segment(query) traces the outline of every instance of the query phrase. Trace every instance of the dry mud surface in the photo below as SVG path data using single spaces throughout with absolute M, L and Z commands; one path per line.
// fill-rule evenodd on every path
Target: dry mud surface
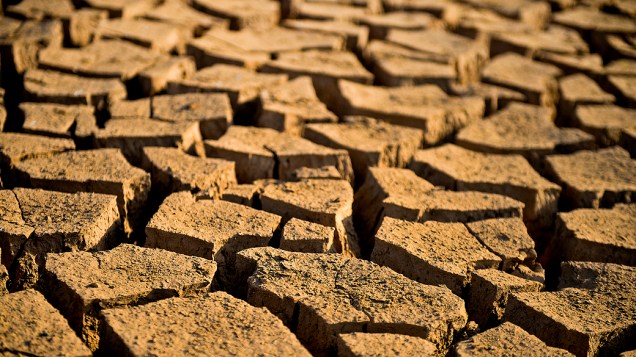
M 0 356 L 575 356 L 632 356 L 636 347 L 636 2 L 625 0 L 0 0 Z

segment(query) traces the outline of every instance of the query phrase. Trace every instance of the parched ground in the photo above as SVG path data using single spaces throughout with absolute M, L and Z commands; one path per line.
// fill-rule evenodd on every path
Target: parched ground
M 501 356 L 633 356 L 636 349 L 636 2 L 627 0 L 0 0 L 0 356 Z

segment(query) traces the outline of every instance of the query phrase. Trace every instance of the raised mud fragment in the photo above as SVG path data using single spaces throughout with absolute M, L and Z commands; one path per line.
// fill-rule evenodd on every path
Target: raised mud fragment
M 513 52 L 531 58 L 539 58 L 546 53 L 553 53 L 565 55 L 576 55 L 589 53 L 589 49 L 587 44 L 576 31 L 558 26 L 551 26 L 544 31 L 536 32 L 500 32 L 492 35 L 491 40 L 491 50 L 490 54 L 494 57 L 505 52 Z
M 396 30 L 390 31 L 387 37 L 387 41 L 435 56 L 442 62 L 451 65 L 456 71 L 459 84 L 469 84 L 479 80 L 479 74 L 481 69 L 489 58 L 488 51 L 488 46 L 481 41 L 477 41 L 442 30 L 438 29 L 430 29 L 423 31 L 410 31 Z
M 512 218 L 497 218 L 466 223 L 466 226 L 471 234 L 477 238 L 483 245 L 502 259 L 501 269 L 505 271 L 511 271 L 515 269 L 517 265 L 522 264 L 534 266 L 537 254 L 534 249 L 535 245 L 533 240 L 528 233 L 526 228 L 521 219 L 516 217 Z
M 122 18 L 127 19 L 136 17 L 142 14 L 149 9 L 153 7 L 153 2 L 150 0 L 83 0 L 92 8 L 108 11 L 109 18 Z
M 521 22 L 535 30 L 541 30 L 550 22 L 551 14 L 551 10 L 549 4 L 544 1 L 516 0 L 511 1 L 499 0 L 488 0 L 484 1 L 474 0 L 463 0 L 470 5 L 482 9 L 490 10 L 504 17 Z
M 227 133 L 218 140 L 205 140 L 205 149 L 207 157 L 216 157 L 236 162 L 238 183 L 248 183 L 258 179 L 271 178 L 288 179 L 293 171 L 302 167 L 310 167 L 317 168 L 325 166 L 333 166 L 337 168 L 341 175 L 351 181 L 353 180 L 353 170 L 348 154 L 345 150 L 333 149 L 313 143 L 308 140 L 286 133 L 280 133 L 272 129 L 236 126 L 232 126 L 228 129 Z
M 593 8 L 580 6 L 560 12 L 554 14 L 553 21 L 558 24 L 575 29 L 584 33 L 596 32 L 601 33 L 619 33 L 632 34 L 636 33 L 636 25 L 632 20 L 627 17 L 605 13 Z
M 126 89 L 122 82 L 116 79 L 83 78 L 75 75 L 45 70 L 34 69 L 26 72 L 24 79 L 24 86 L 27 98 L 32 101 L 41 102 L 46 102 L 71 105 L 90 105 L 94 106 L 98 109 L 105 108 L 111 103 L 125 98 L 127 94 Z
M 49 157 L 65 151 L 75 150 L 75 145 L 72 140 L 63 138 L 52 138 L 43 136 L 18 133 L 6 133 L 0 133 L 0 160 L 4 169 L 9 169 L 14 166 L 19 162 L 29 159 L 41 157 Z
M 189 57 L 183 56 L 167 56 L 138 74 L 137 81 L 143 95 L 151 96 L 164 91 L 167 87 L 169 81 L 180 80 L 192 76 L 196 71 L 196 66 L 194 60 Z
M 40 55 L 40 68 L 58 71 L 82 76 L 100 78 L 116 78 L 126 81 L 135 77 L 138 73 L 160 60 L 166 57 L 160 54 L 126 41 L 118 40 L 105 40 L 95 42 L 85 47 L 75 49 L 63 48 L 50 48 L 42 51 Z
M 316 168 L 302 167 L 295 170 L 289 175 L 290 181 L 299 181 L 307 179 L 327 179 L 340 180 L 344 179 L 335 166 L 321 166 L 323 167 Z
M 600 292 L 612 292 L 615 288 L 624 289 L 628 289 L 631 293 L 635 284 L 634 277 L 636 273 L 636 267 L 610 263 L 577 261 L 566 261 L 561 263 L 561 273 L 559 279 L 559 289 L 574 288 L 590 290 Z
M 250 70 L 255 70 L 271 59 L 268 53 L 262 52 L 254 52 L 243 49 L 219 38 L 216 36 L 214 30 L 203 35 L 188 42 L 186 46 L 186 53 L 194 58 L 198 68 L 202 68 L 220 64 L 232 65 L 246 68 Z
M 255 203 L 257 202 L 257 195 L 259 191 L 260 187 L 256 185 L 252 184 L 240 184 L 228 188 L 224 190 L 221 196 L 221 199 L 227 201 L 243 205 L 250 207 L 255 207 Z
M 575 356 L 566 350 L 548 346 L 542 341 L 518 326 L 508 322 L 506 322 L 501 325 L 476 335 L 465 341 L 463 341 L 454 346 L 454 351 L 456 356 L 490 356 L 498 354 L 507 354 L 533 356 Z
M 88 45 L 93 41 L 95 33 L 98 27 L 100 22 L 105 21 L 108 17 L 108 11 L 90 8 L 82 8 L 73 12 L 70 17 L 68 27 L 68 36 L 71 43 L 75 46 L 79 47 Z
M 450 92 L 455 95 L 462 97 L 476 97 L 483 98 L 485 105 L 485 114 L 489 115 L 508 106 L 512 103 L 523 102 L 526 100 L 525 95 L 517 91 L 494 85 L 480 83 L 476 83 L 469 86 L 459 86 L 455 85 L 450 88 Z
M 342 38 L 336 35 L 303 31 L 282 27 L 276 27 L 266 31 L 250 30 L 235 31 L 221 30 L 210 31 L 204 36 L 207 38 L 213 38 L 223 42 L 229 45 L 252 54 L 266 54 L 268 58 L 277 57 L 284 53 L 301 51 L 316 50 L 341 50 L 343 46 Z
M 37 67 L 39 53 L 44 49 L 48 47 L 58 47 L 62 45 L 64 35 L 61 21 L 57 20 L 33 21 L 30 20 L 21 22 L 4 16 L 0 22 L 0 54 L 2 57 L 2 71 L 3 75 L 21 75 L 28 71 Z
M 565 75 L 579 74 L 580 73 L 592 78 L 597 79 L 602 78 L 605 73 L 602 57 L 598 53 L 574 55 L 551 53 L 546 52 L 538 55 L 537 59 L 541 61 L 555 66 L 561 69 Z
M 574 126 L 578 127 L 596 137 L 598 143 L 603 146 L 614 145 L 621 142 L 621 136 L 625 133 L 630 130 L 636 129 L 636 109 L 628 109 L 612 105 L 582 105 L 577 107 L 573 118 Z M 624 148 L 630 150 L 629 146 Z M 631 148 L 632 152 L 636 147 Z
M 101 313 L 104 319 L 105 331 L 102 348 L 108 354 L 139 356 L 154 354 L 201 356 L 218 355 L 266 355 L 311 356 L 289 329 L 284 326 L 280 320 L 266 309 L 254 307 L 223 292 L 216 292 L 201 297 L 185 298 L 172 298 L 140 306 L 114 309 L 106 309 Z
M 36 158 L 23 161 L 15 165 L 15 172 L 21 179 L 21 183 L 31 187 L 66 192 L 92 192 L 113 195 L 117 196 L 117 203 L 125 232 L 130 233 L 136 229 L 150 190 L 150 175 L 142 170 L 130 165 L 118 149 L 100 149 L 98 150 L 76 151 L 62 153 L 49 157 Z
M 125 19 L 112 19 L 100 22 L 95 35 L 97 39 L 118 39 L 131 42 L 161 53 L 169 53 L 173 51 L 180 53 L 185 53 L 185 43 L 191 35 L 183 28 L 173 24 L 139 19 Z
M 590 149 L 594 147 L 595 138 L 580 129 L 570 128 L 558 128 L 553 121 L 553 110 L 543 107 L 518 103 L 514 103 L 481 121 L 476 122 L 461 130 L 456 137 L 456 143 L 461 146 L 476 151 L 501 154 L 519 154 L 525 156 L 531 163 L 536 164 L 541 156 L 553 153 L 567 153 L 582 149 Z
M 110 117 L 114 119 L 129 118 L 151 118 L 151 98 L 142 98 L 135 100 L 124 100 L 113 103 L 111 103 L 108 109 Z
M 367 15 L 358 21 L 369 28 L 369 39 L 385 39 L 391 30 L 418 31 L 434 28 L 443 28 L 443 22 L 431 15 L 426 13 L 408 12 L 390 12 L 383 14 Z
M 123 244 L 109 251 L 97 252 L 77 252 L 47 255 L 46 270 L 48 279 L 47 296 L 66 317 L 75 331 L 93 351 L 98 348 L 102 326 L 99 316 L 100 310 L 118 307 L 136 305 L 176 296 L 191 296 L 208 292 L 216 269 L 215 263 L 202 258 L 187 256 L 159 249 L 149 249 L 127 244 Z
M 56 309 L 48 303 L 44 296 L 35 290 L 27 290 L 0 296 L 0 353 L 7 356 L 13 356 L 28 355 L 33 356 L 40 355 L 91 356 L 91 352 L 74 333 L 68 323 Z
M 189 121 L 170 122 L 161 120 L 142 118 L 118 118 L 107 121 L 104 129 L 98 130 L 95 135 L 95 146 L 99 148 L 118 148 L 130 162 L 139 165 L 143 157 L 142 149 L 149 146 L 166 147 L 178 147 L 186 151 L 202 152 L 202 140 L 198 123 Z
M 484 104 L 483 99 L 475 97 L 461 98 L 448 96 L 439 87 L 431 85 L 397 88 L 377 87 L 341 80 L 338 84 L 338 106 L 335 112 L 340 115 L 355 115 L 372 117 L 391 124 L 416 128 L 424 131 L 424 143 L 429 144 L 434 144 L 447 137 L 467 125 L 482 118 L 484 113 Z
M 219 140 L 205 140 L 205 151 L 207 157 L 214 157 L 236 162 L 236 172 L 238 183 L 249 183 L 259 179 L 273 178 L 276 161 L 274 153 L 266 149 L 265 145 L 276 140 L 280 134 L 272 129 L 231 126 L 226 133 Z
M 557 204 L 561 189 L 558 185 L 550 182 L 539 175 L 521 155 L 512 155 L 486 154 L 467 150 L 452 144 L 447 144 L 440 147 L 419 151 L 415 154 L 411 167 L 418 175 L 435 184 L 444 186 L 450 189 L 461 191 L 479 191 L 499 194 L 511 197 L 524 203 L 524 220 L 540 226 L 550 225 L 557 210 Z
M 41 20 L 53 18 L 64 19 L 68 19 L 75 9 L 71 1 L 69 0 L 63 0 L 52 2 L 40 0 L 25 0 L 18 4 L 8 6 L 6 10 L 6 14 L 23 19 L 29 19 L 41 21 Z
M 471 235 L 462 223 L 446 223 L 429 221 L 422 224 L 385 217 L 382 222 L 374 238 L 374 246 L 371 256 L 371 260 L 380 265 L 386 266 L 412 279 L 425 284 L 446 286 L 457 295 L 462 296 L 462 289 L 467 286 L 470 281 L 472 271 L 478 269 L 496 268 L 501 264 L 501 259 L 486 249 L 475 237 Z
M 20 225 L 32 232 L 24 242 L 19 253 L 11 266 L 12 276 L 12 288 L 19 289 L 35 287 L 43 273 L 46 254 L 71 250 L 75 251 L 98 250 L 108 249 L 120 240 L 117 231 L 119 224 L 116 196 L 91 193 L 78 193 L 72 194 L 32 189 L 17 188 L 12 191 L 20 207 L 24 223 Z M 9 237 L 9 247 L 14 248 L 11 237 Z M 2 245 L 3 255 L 6 246 Z
M 170 95 L 165 95 L 157 96 L 152 98 L 152 117 L 156 119 L 172 122 L 198 122 L 202 138 L 207 139 L 217 139 L 224 134 L 231 123 L 232 119 L 232 110 L 228 96 L 220 93 L 188 93 L 190 94 Z
M 267 30 L 276 26 L 280 18 L 280 5 L 277 1 L 264 0 L 266 1 L 258 0 L 194 0 L 193 4 L 195 8 L 205 13 L 222 18 L 230 20 L 230 29 L 235 30 L 247 29 L 260 30 Z
M 559 115 L 569 119 L 574 119 L 578 108 L 582 106 L 611 104 L 615 101 L 615 97 L 601 89 L 595 81 L 583 74 L 578 73 L 559 79 L 560 100 L 559 105 Z
M 558 84 L 555 77 L 562 75 L 561 69 L 548 64 L 537 62 L 517 54 L 513 53 L 506 53 L 493 58 L 491 62 L 485 66 L 482 75 L 482 79 L 484 82 L 516 90 L 524 94 L 530 104 L 546 106 L 554 106 L 558 100 Z
M 414 0 L 416 1 L 408 0 L 384 0 L 383 4 L 387 12 L 388 11 L 424 12 L 432 14 L 436 17 L 441 18 L 446 22 L 450 24 L 455 24 L 464 8 L 465 7 L 451 0 Z
M 379 85 L 393 87 L 412 86 L 416 85 L 433 84 L 447 90 L 458 80 L 455 69 L 449 64 L 430 61 L 426 61 L 399 56 L 374 55 L 373 60 L 373 72 Z
M 415 222 L 435 221 L 448 222 L 468 222 L 499 217 L 521 217 L 524 204 L 506 196 L 472 191 L 455 192 L 437 189 L 429 182 L 419 177 L 412 170 L 393 168 L 370 168 L 365 182 L 356 193 L 354 204 L 354 212 L 356 212 L 356 224 L 365 232 L 365 236 L 372 237 L 384 216 Z
M 338 335 L 338 356 L 347 357 L 396 356 L 400 355 L 411 356 L 433 356 L 437 354 L 436 347 L 431 342 L 419 337 L 388 333 L 365 333 L 353 332 Z
M 338 149 L 347 150 L 352 162 L 356 178 L 362 182 L 369 167 L 405 167 L 410 161 L 412 156 L 422 143 L 423 137 L 423 132 L 416 129 L 391 125 L 368 118 L 349 118 L 349 121 L 341 124 L 310 124 L 304 129 L 303 136 L 315 143 Z
M 94 107 L 83 105 L 77 105 L 69 106 L 56 104 L 40 103 L 29 103 L 25 102 L 20 104 L 19 108 L 24 114 L 23 130 L 27 133 L 56 137 L 69 138 L 75 133 L 78 123 L 84 122 L 93 123 L 96 128 L 96 120 L 94 116 Z
M 275 130 L 292 134 L 300 135 L 307 124 L 316 123 L 334 123 L 338 121 L 338 117 L 327 109 L 324 103 L 319 100 L 310 77 L 302 76 L 273 88 L 265 90 L 260 93 L 260 104 L 259 113 L 256 119 L 256 126 L 271 128 Z
M 563 188 L 563 200 L 573 208 L 589 208 L 610 207 L 617 203 L 629 203 L 635 201 L 636 193 L 636 161 L 630 158 L 629 153 L 620 147 L 613 147 L 596 151 L 581 151 L 568 155 L 551 155 L 546 158 L 547 171 Z
M 636 86 L 634 83 L 634 76 L 614 76 L 610 75 L 607 79 L 609 83 L 610 88 L 617 96 L 619 103 L 627 107 L 632 108 L 636 108 Z
M 188 79 L 173 81 L 169 82 L 168 87 L 168 93 L 174 94 L 198 92 L 215 92 L 226 93 L 229 95 L 232 106 L 235 110 L 240 106 L 247 104 L 257 99 L 261 91 L 286 82 L 288 76 L 282 75 L 278 75 L 257 73 L 242 67 L 219 64 L 202 69 L 197 72 Z
M 458 19 L 457 23 L 452 25 L 456 26 L 455 31 L 464 36 L 475 39 L 489 41 L 495 35 L 505 33 L 517 33 L 532 32 L 532 28 L 526 24 L 507 18 L 487 9 L 471 8 L 463 7 L 458 15 Z
M 212 16 L 196 10 L 187 3 L 180 1 L 165 1 L 162 4 L 143 13 L 142 17 L 151 20 L 168 23 L 187 28 L 188 32 L 196 36 L 202 35 L 206 31 L 212 29 L 225 29 L 230 25 L 228 20 Z
M 340 37 L 344 38 L 344 47 L 349 51 L 356 52 L 361 50 L 366 46 L 369 36 L 369 29 L 365 26 L 357 25 L 350 22 L 337 20 L 333 21 L 326 21 L 303 19 L 287 19 L 282 22 L 281 26 L 292 29 L 340 36 Z
M 214 261 L 218 264 L 219 273 L 217 278 L 222 285 L 226 287 L 236 284 L 236 272 L 234 268 L 235 255 L 238 251 L 252 247 L 267 246 L 273 238 L 282 220 L 279 216 L 234 203 L 220 200 L 197 200 L 188 192 L 178 192 L 167 197 L 154 215 L 146 228 L 146 247 L 165 249 L 183 254 L 201 257 Z
M 282 54 L 275 60 L 269 62 L 263 66 L 262 71 L 269 73 L 281 73 L 289 75 L 290 79 L 300 76 L 310 76 L 319 98 L 331 108 L 335 107 L 337 98 L 336 91 L 338 80 L 343 79 L 359 83 L 367 84 L 371 84 L 373 80 L 373 75 L 365 69 L 354 54 L 346 51 L 322 51 L 313 50 L 309 51 L 286 53 Z
M 360 249 L 357 235 L 353 225 L 352 211 L 353 199 L 353 190 L 348 182 L 343 180 L 332 180 L 311 179 L 295 182 L 276 182 L 265 186 L 261 192 L 260 199 L 263 210 L 280 215 L 285 220 L 297 218 L 335 228 L 336 232 L 334 245 L 337 251 L 349 256 L 360 256 Z
M 542 283 L 521 278 L 499 270 L 491 269 L 481 269 L 473 272 L 468 294 L 466 305 L 470 320 L 476 322 L 482 330 L 488 327 L 499 324 L 504 314 L 508 299 L 510 294 L 514 292 L 540 292 L 544 287 Z
M 25 241 L 30 238 L 34 230 L 34 227 L 28 226 L 23 219 L 20 205 L 15 194 L 10 190 L 0 190 L 0 258 L 0 265 L 6 268 L 11 268 L 15 258 L 17 258 L 22 248 Z M 4 287 L 5 291 L 8 277 L 3 277 Z
M 283 227 L 279 248 L 284 250 L 297 252 L 312 253 L 335 253 L 337 248 L 334 246 L 335 234 L 335 228 L 326 226 L 320 224 L 302 220 L 295 218 L 291 218 Z
M 144 157 L 142 161 L 142 167 L 151 174 L 153 188 L 165 193 L 185 190 L 193 192 L 203 192 L 211 197 L 219 197 L 226 188 L 236 185 L 235 163 L 225 160 L 209 158 L 202 158 L 190 155 L 177 148 L 151 147 L 144 147 L 143 151 Z
M 583 261 L 606 262 L 629 265 L 636 265 L 636 223 L 636 205 L 632 204 L 628 205 L 619 204 L 612 209 L 579 209 L 569 212 L 559 213 L 557 217 L 557 244 L 560 248 L 560 255 L 564 260 Z
M 612 355 L 633 348 L 633 338 L 636 327 L 636 313 L 633 307 L 633 302 L 636 297 L 635 292 L 636 270 L 632 267 L 584 262 L 579 267 L 565 268 L 567 278 L 559 291 L 538 293 L 516 293 L 511 295 L 503 319 L 514 323 L 551 346 L 566 349 L 577 356 L 594 355 Z M 617 296 L 616 291 L 621 291 Z
M 335 353 L 337 334 L 355 332 L 383 333 L 387 332 L 422 337 L 433 343 L 438 351 L 446 351 L 456 333 L 465 326 L 467 319 L 463 301 L 445 288 L 420 284 L 388 269 L 363 260 L 346 258 L 337 254 L 319 254 L 293 253 L 271 248 L 258 248 L 240 252 L 239 257 L 246 272 L 255 272 L 248 280 L 248 301 L 256 306 L 264 306 L 282 318 L 284 322 L 297 331 L 297 337 L 316 353 Z

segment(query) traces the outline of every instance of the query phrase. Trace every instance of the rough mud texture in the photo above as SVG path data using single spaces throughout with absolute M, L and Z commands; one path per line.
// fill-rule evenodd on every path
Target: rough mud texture
M 216 268 L 216 263 L 202 258 L 187 256 L 159 249 L 150 249 L 127 244 L 123 244 L 111 250 L 102 252 L 79 252 L 55 254 L 48 254 L 46 264 L 47 284 L 46 295 L 56 305 L 69 321 L 71 325 L 93 351 L 97 349 L 102 328 L 99 313 L 104 309 L 125 306 L 132 306 L 175 296 L 187 296 L 201 294 L 209 290 Z
M 505 311 L 509 296 L 514 292 L 538 292 L 544 289 L 543 284 L 539 282 L 525 279 L 494 269 L 481 269 L 473 272 L 466 300 L 466 305 L 470 320 L 476 322 L 482 330 L 500 323 Z
M 423 131 L 415 129 L 390 125 L 370 118 L 356 118 L 349 118 L 348 122 L 340 124 L 312 124 L 307 126 L 302 136 L 316 143 L 334 148 L 347 150 L 351 159 L 356 177 L 359 181 L 363 180 L 369 167 L 405 167 L 421 144 L 423 137 Z
M 76 151 L 65 152 L 49 157 L 36 158 L 20 162 L 15 165 L 15 173 L 20 176 L 22 183 L 28 187 L 40 188 L 65 192 L 92 192 L 116 195 L 120 214 L 122 218 L 124 230 L 129 234 L 136 228 L 134 223 L 139 217 L 148 197 L 151 183 L 149 174 L 129 164 L 118 149 L 99 149 L 98 150 Z
M 357 228 L 366 234 L 363 236 L 372 237 L 383 217 L 390 217 L 415 222 L 435 221 L 450 222 L 468 222 L 490 218 L 501 217 L 522 217 L 523 203 L 502 195 L 493 194 L 471 191 L 455 192 L 435 188 L 431 183 L 419 177 L 412 170 L 395 168 L 370 168 L 364 184 L 356 192 L 354 204 L 354 210 Z
M 0 297 L 0 353 L 7 356 L 18 356 L 53 355 L 76 356 L 91 356 L 91 352 L 74 333 L 68 323 L 56 309 L 51 306 L 41 294 L 34 290 L 25 290 Z
M 18 163 L 25 160 L 37 158 L 50 157 L 56 154 L 75 149 L 75 145 L 72 140 L 61 138 L 52 138 L 29 134 L 2 132 L 0 135 L 0 155 L 2 162 L 3 168 L 7 169 L 14 166 Z
M 94 146 L 101 148 L 115 148 L 120 149 L 123 155 L 133 164 L 140 165 L 143 157 L 142 151 L 144 147 L 152 146 L 161 147 L 178 147 L 187 151 L 202 151 L 201 145 L 202 139 L 198 123 L 189 121 L 172 122 L 145 118 L 119 118 L 108 120 L 104 128 L 98 130 L 95 134 Z
M 334 123 L 338 121 L 338 117 L 327 109 L 326 105 L 321 102 L 318 98 L 310 77 L 302 76 L 269 90 L 261 91 L 260 98 L 260 108 L 256 123 L 259 127 L 265 127 L 274 129 L 278 131 L 300 135 L 307 124 L 316 123 Z
M 312 350 L 318 353 L 336 350 L 338 334 L 351 332 L 394 333 L 422 337 L 433 343 L 439 352 L 446 351 L 454 335 L 466 325 L 467 317 L 463 302 L 446 288 L 419 284 L 391 270 L 363 260 L 336 255 L 292 253 L 270 248 L 257 248 L 238 253 L 246 270 L 254 272 L 248 280 L 248 302 L 256 306 L 264 306 L 277 315 L 289 326 L 296 331 L 298 338 Z
M 317 168 L 325 166 L 335 166 L 341 175 L 351 181 L 353 180 L 353 171 L 350 158 L 344 149 L 334 149 L 313 143 L 306 139 L 287 133 L 280 133 L 272 129 L 250 127 L 232 126 L 224 136 L 217 140 L 205 140 L 205 151 L 207 156 L 236 161 L 237 178 L 240 183 L 248 183 L 258 179 L 277 178 L 285 180 L 290 178 L 292 172 L 302 167 L 308 167 Z
M 79 105 L 91 105 L 97 108 L 105 108 L 108 104 L 125 98 L 127 94 L 126 89 L 122 82 L 116 79 L 89 78 L 47 70 L 33 69 L 26 72 L 24 78 L 24 89 L 29 100 L 41 102 L 47 102 L 70 105 L 74 104 Z
M 348 256 L 360 256 L 360 250 L 357 233 L 354 228 L 352 215 L 353 191 L 349 183 L 343 180 L 332 180 L 309 179 L 296 182 L 275 182 L 265 185 L 260 195 L 260 200 L 263 210 L 280 215 L 285 220 L 293 218 L 297 218 L 335 228 L 336 233 L 334 242 L 337 251 Z
M 223 292 L 216 292 L 200 297 L 186 298 L 176 297 L 140 306 L 104 310 L 105 336 L 102 350 L 107 353 L 140 356 L 152 354 L 169 354 L 194 356 L 219 355 L 280 355 L 311 356 L 295 336 L 282 323 L 279 319 L 264 308 L 256 308 Z
M 283 75 L 257 73 L 241 67 L 223 64 L 217 64 L 200 70 L 187 79 L 170 81 L 168 84 L 168 92 L 172 94 L 199 92 L 213 92 L 228 93 L 232 107 L 236 109 L 239 106 L 255 100 L 261 91 L 283 83 L 287 80 L 287 76 Z
M 0 311 L 0 355 L 363 355 L 528 355 L 627 356 L 635 352 L 636 180 L 636 7 L 633 0 L 0 0 Z M 19 300 L 28 288 L 38 289 L 57 310 L 17 316 L 4 298 Z M 19 344 L 3 350 L 7 331 L 22 331 L 32 327 Z M 70 325 L 82 342 L 61 340 Z
M 516 155 L 505 155 L 480 153 L 462 148 L 451 144 L 447 144 L 440 147 L 418 151 L 415 155 L 411 167 L 416 173 L 434 184 L 442 185 L 450 189 L 462 191 L 471 190 L 495 193 L 509 196 L 524 203 L 524 220 L 536 222 L 540 225 L 550 225 L 557 210 L 558 197 L 561 191 L 560 187 L 540 176 L 523 157 Z
M 190 93 L 188 94 L 157 96 L 152 99 L 152 118 L 172 122 L 198 122 L 201 135 L 203 139 L 217 139 L 224 134 L 231 123 L 232 117 L 232 111 L 229 100 L 227 95 L 214 93 Z
M 482 74 L 482 80 L 487 83 L 493 84 L 516 90 L 524 94 L 530 104 L 546 106 L 552 106 L 556 104 L 558 100 L 558 84 L 555 77 L 562 75 L 562 71 L 555 66 L 538 62 L 514 53 L 505 53 L 494 58 L 485 67 Z
M 2 190 L 2 200 L 8 203 L 8 209 L 3 212 L 1 240 L 2 248 L 2 263 L 12 270 L 12 289 L 19 289 L 35 287 L 42 275 L 46 254 L 67 251 L 103 250 L 117 244 L 120 238 L 117 232 L 119 217 L 115 196 L 91 193 L 63 193 L 33 189 L 16 188 L 12 191 Z
M 596 261 L 623 264 L 632 266 L 636 265 L 636 215 L 636 204 L 620 204 L 611 209 L 579 209 L 569 212 L 559 213 L 557 217 L 557 244 L 560 250 L 560 255 L 564 260 L 583 261 Z
M 424 130 L 424 143 L 429 144 L 434 144 L 472 122 L 482 118 L 484 111 L 484 104 L 481 99 L 472 97 L 464 98 L 450 97 L 436 86 L 430 85 L 394 88 L 377 87 L 341 80 L 338 84 L 338 106 L 337 113 L 343 115 L 359 115 L 372 117 L 393 124 Z
M 353 332 L 338 335 L 338 356 L 348 357 L 359 356 L 397 356 L 402 355 L 409 356 L 433 356 L 437 354 L 436 347 L 431 342 L 419 337 L 388 333 L 365 333 Z
M 385 217 L 382 222 L 375 236 L 371 260 L 379 265 L 386 266 L 410 278 L 422 283 L 430 285 L 444 285 L 456 294 L 462 296 L 462 290 L 470 281 L 472 271 L 478 269 L 497 268 L 502 261 L 498 256 L 490 252 L 460 223 L 447 223 L 430 221 L 421 224 Z
M 621 142 L 621 135 L 625 134 L 630 130 L 636 130 L 636 109 L 628 109 L 612 105 L 582 105 L 577 107 L 574 116 L 574 125 L 595 136 L 599 144 L 603 146 L 615 145 Z M 629 146 L 625 146 L 626 149 L 634 151 L 636 148 L 633 144 Z
M 335 228 L 295 218 L 291 218 L 284 226 L 282 230 L 279 248 L 284 250 L 297 252 L 314 253 L 336 253 L 336 248 L 334 242 L 336 233 Z
M 594 208 L 611 206 L 617 203 L 623 202 L 627 203 L 634 202 L 636 194 L 636 161 L 630 158 L 628 152 L 618 147 L 614 147 L 595 151 L 582 151 L 569 155 L 554 155 L 546 157 L 547 170 L 552 177 L 563 186 L 563 197 L 572 207 L 581 208 Z
M 25 120 L 23 126 L 24 132 L 28 133 L 54 137 L 69 138 L 73 135 L 81 135 L 78 128 L 83 122 L 90 123 L 96 127 L 96 120 L 94 116 L 94 108 L 82 105 L 80 106 L 71 106 L 43 103 L 21 103 L 20 108 L 24 114 Z
M 503 319 L 518 325 L 551 346 L 566 349 L 576 355 L 616 354 L 620 351 L 628 350 L 633 344 L 632 338 L 636 324 L 633 307 L 634 295 L 634 284 L 636 273 L 633 267 L 625 267 L 612 264 L 592 263 L 572 263 L 564 265 L 565 279 L 559 290 L 555 292 L 531 293 L 519 293 L 511 295 Z M 621 294 L 613 293 L 620 288 Z
M 218 197 L 228 188 L 236 185 L 235 162 L 210 158 L 202 158 L 190 155 L 177 148 L 153 147 L 145 147 L 143 150 L 144 158 L 142 162 L 142 167 L 151 174 L 152 182 L 152 188 L 164 192 L 172 192 L 185 190 L 193 192 L 203 192 L 211 197 Z
M 281 220 L 280 216 L 230 202 L 218 200 L 197 200 L 188 192 L 178 192 L 167 197 L 153 216 L 146 228 L 146 247 L 164 249 L 183 254 L 195 256 L 213 260 L 218 264 L 219 274 L 218 278 L 222 284 L 234 284 L 235 273 L 234 266 L 235 254 L 241 250 L 253 247 L 267 246 L 274 237 L 275 232 L 279 227 Z
M 528 234 L 527 230 L 521 219 L 515 217 L 513 218 L 502 218 L 490 219 L 466 223 L 466 226 L 471 234 L 477 238 L 483 245 L 502 259 L 501 269 L 505 271 L 512 271 L 522 263 L 533 267 L 537 254 L 534 248 L 534 242 Z
M 506 355 L 545 356 L 575 356 L 565 350 L 548 346 L 538 338 L 530 334 L 518 326 L 509 322 L 505 322 L 499 326 L 478 334 L 465 341 L 460 342 L 454 348 L 455 356 L 479 356 Z
M 423 31 L 412 31 L 396 30 L 390 31 L 387 37 L 387 41 L 435 56 L 438 62 L 444 62 L 449 64 L 455 70 L 457 77 L 457 81 L 461 84 L 469 84 L 478 81 L 481 69 L 489 57 L 487 45 L 480 41 L 474 41 L 462 36 L 457 35 L 443 30 L 435 29 L 430 29 Z
M 594 137 L 580 129 L 570 128 L 558 128 L 553 122 L 552 117 L 553 111 L 544 107 L 514 103 L 482 121 L 476 122 L 461 130 L 456 137 L 456 144 L 476 151 L 505 154 L 520 154 L 532 160 L 539 156 L 557 152 L 566 153 L 582 149 L 589 149 L 594 147 Z

